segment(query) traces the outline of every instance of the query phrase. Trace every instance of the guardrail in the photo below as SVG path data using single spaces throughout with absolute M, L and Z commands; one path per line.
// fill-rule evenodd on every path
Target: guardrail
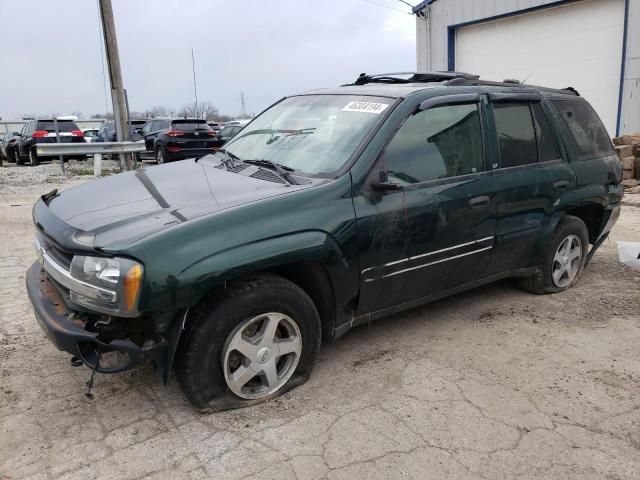
M 38 156 L 56 156 L 89 155 L 93 155 L 94 161 L 94 176 L 101 176 L 101 162 L 103 154 L 120 154 L 142 152 L 146 151 L 145 145 L 143 141 L 135 142 L 99 142 L 77 143 L 40 143 L 36 144 L 36 152 Z M 121 171 L 124 160 L 121 156 Z

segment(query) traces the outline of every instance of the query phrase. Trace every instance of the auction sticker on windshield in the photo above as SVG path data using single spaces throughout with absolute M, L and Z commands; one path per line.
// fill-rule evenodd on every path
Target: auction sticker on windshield
M 379 114 L 385 110 L 388 106 L 387 104 L 374 102 L 350 101 L 341 111 L 354 112 L 365 112 L 370 113 Z

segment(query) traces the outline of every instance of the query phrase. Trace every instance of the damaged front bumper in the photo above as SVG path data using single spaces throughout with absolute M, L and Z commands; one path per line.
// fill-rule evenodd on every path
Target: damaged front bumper
M 90 321 L 86 315 L 69 310 L 63 298 L 39 263 L 35 262 L 28 271 L 26 277 L 26 288 L 38 322 L 40 326 L 54 345 L 59 349 L 81 359 L 83 363 L 101 373 L 116 373 L 129 370 L 151 360 L 159 371 L 166 383 L 170 366 L 169 356 L 173 357 L 175 347 L 171 347 L 164 337 L 158 335 L 145 341 L 140 345 L 128 338 L 106 338 L 103 331 L 105 323 Z M 112 361 L 103 363 L 102 359 L 111 352 L 117 352 Z M 121 321 L 134 322 L 137 319 L 117 319 Z M 100 355 L 101 360 L 96 362 Z

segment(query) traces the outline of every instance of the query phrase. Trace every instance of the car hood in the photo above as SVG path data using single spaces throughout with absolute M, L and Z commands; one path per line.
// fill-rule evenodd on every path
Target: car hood
M 241 173 L 235 173 L 216 167 L 220 164 L 216 161 L 191 159 L 110 176 L 69 189 L 54 197 L 48 204 L 51 213 L 72 227 L 94 237 L 93 246 L 100 249 L 121 248 L 142 238 L 179 224 L 226 209 L 306 188 L 318 182 L 311 182 L 305 185 L 291 185 L 253 178 L 248 175 L 258 167 L 248 167 Z

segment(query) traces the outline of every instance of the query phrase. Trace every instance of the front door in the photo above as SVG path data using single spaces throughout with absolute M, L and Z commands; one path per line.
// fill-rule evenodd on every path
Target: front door
M 496 208 L 492 177 L 485 167 L 484 129 L 485 101 L 478 95 L 463 95 L 464 101 L 455 102 L 455 96 L 441 97 L 425 102 L 415 113 L 407 117 L 387 146 L 371 172 L 374 176 L 383 170 L 397 190 L 366 190 L 354 199 L 358 225 L 361 290 L 358 314 L 373 312 L 449 290 L 482 278 L 487 269 L 494 240 Z

